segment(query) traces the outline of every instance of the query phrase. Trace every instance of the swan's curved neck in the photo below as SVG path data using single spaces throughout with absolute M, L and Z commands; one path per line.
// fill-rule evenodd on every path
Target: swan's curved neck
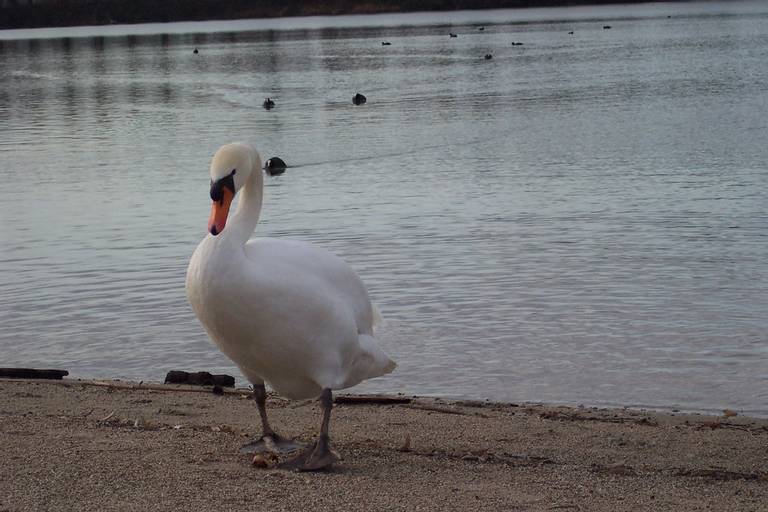
M 258 222 L 262 205 L 263 197 L 263 176 L 260 168 L 255 167 L 251 173 L 246 183 L 240 192 L 239 204 L 235 213 L 231 218 L 221 236 L 225 236 L 233 242 L 239 245 L 245 244 L 254 232 Z

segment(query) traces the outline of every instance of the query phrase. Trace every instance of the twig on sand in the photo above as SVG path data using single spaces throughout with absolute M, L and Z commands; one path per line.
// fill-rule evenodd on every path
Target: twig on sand
M 98 421 L 103 422 L 104 422 L 108 420 L 113 417 L 116 411 L 113 410 L 113 411 L 103 418 L 102 418 Z
M 728 481 L 731 480 L 768 480 L 768 473 L 747 472 L 733 471 L 720 468 L 694 469 L 679 468 L 672 473 L 676 476 L 701 477 L 710 478 L 714 480 Z
M 463 411 L 462 410 L 443 406 L 439 406 L 427 404 L 413 403 L 403 405 L 407 408 L 449 414 L 469 416 L 476 416 L 486 418 L 489 416 L 475 411 L 471 412 Z
M 569 411 L 547 410 L 540 412 L 530 408 L 527 412 L 539 414 L 537 415 L 543 419 L 561 421 L 590 421 L 622 424 L 627 423 L 631 423 L 639 425 L 652 426 L 658 426 L 658 422 L 652 418 L 644 417 L 637 419 L 625 417 L 617 416 L 612 417 L 595 415 L 591 416 Z
M 168 384 L 138 383 L 131 383 L 119 381 L 102 381 L 88 380 L 74 381 L 64 380 L 60 382 L 54 381 L 50 383 L 66 385 L 78 384 L 84 386 L 102 387 L 114 389 L 137 390 L 146 390 L 172 392 L 212 393 L 212 387 L 206 387 Z M 235 389 L 222 389 L 224 394 L 239 395 L 250 395 L 251 391 L 244 388 L 237 388 Z

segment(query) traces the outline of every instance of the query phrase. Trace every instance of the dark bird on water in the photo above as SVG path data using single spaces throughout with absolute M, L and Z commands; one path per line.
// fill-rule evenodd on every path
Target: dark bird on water
M 384 41 L 380 44 L 383 46 L 387 46 L 391 45 L 391 43 L 387 41 Z
M 263 103 L 263 108 L 267 109 L 267 110 L 271 109 L 275 107 L 275 102 L 270 98 L 266 98 Z
M 483 57 L 487 60 L 489 60 L 493 58 L 492 55 L 493 54 L 487 54 Z
M 199 53 L 197 48 L 196 48 L 193 50 L 193 54 L 197 54 Z
M 605 25 L 604 24 L 603 29 L 611 29 L 611 26 L 609 25 Z
M 267 160 L 264 166 L 264 170 L 271 176 L 279 175 L 284 173 L 287 167 L 287 165 L 281 158 L 277 157 L 272 157 Z
M 457 37 L 457 34 L 453 33 L 449 33 L 449 37 L 453 38 Z
M 363 95 L 359 93 L 356 93 L 353 97 L 352 101 L 354 105 L 360 105 L 366 103 L 367 99 L 366 96 Z

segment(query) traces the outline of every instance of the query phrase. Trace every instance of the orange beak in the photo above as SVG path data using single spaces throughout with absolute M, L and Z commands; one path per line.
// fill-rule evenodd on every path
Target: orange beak
M 225 227 L 231 203 L 234 197 L 234 193 L 227 188 L 223 188 L 221 199 L 213 202 L 211 212 L 208 223 L 208 231 L 215 236 L 222 232 Z

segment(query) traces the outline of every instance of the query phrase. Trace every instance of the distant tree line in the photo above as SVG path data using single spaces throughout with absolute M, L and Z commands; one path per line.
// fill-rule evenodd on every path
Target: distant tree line
M 19 28 L 165 22 L 322 15 L 361 14 L 424 11 L 437 11 L 471 9 L 510 8 L 627 3 L 627 0 L 385 0 L 374 2 L 347 0 L 323 0 L 315 2 L 294 0 L 0 0 L 0 29 Z

